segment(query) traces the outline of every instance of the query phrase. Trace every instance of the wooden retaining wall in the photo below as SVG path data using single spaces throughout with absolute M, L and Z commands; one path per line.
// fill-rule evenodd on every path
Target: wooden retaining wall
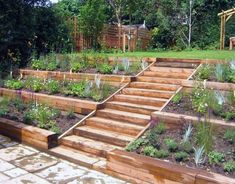
M 7 136 L 22 142 L 41 149 L 49 149 L 54 147 L 58 145 L 57 144 L 58 135 L 54 133 L 47 130 L 42 129 L 24 124 L 19 122 L 14 121 L 3 118 L 0 118 L 0 134 Z
M 134 153 L 130 153 L 122 150 L 115 150 L 109 153 L 108 152 L 107 169 L 108 169 L 113 171 L 142 181 L 141 183 L 162 184 L 235 184 L 235 179 L 227 177 L 217 174 L 213 173 L 209 173 L 205 171 L 197 169 L 190 168 L 182 166 L 172 163 L 140 155 Z
M 46 94 L 36 93 L 20 90 L 13 90 L 2 88 L 0 88 L 0 96 L 4 96 L 12 98 L 19 97 L 20 97 L 25 101 L 27 102 L 32 101 L 36 101 L 39 103 L 41 103 L 49 105 L 49 106 L 57 108 L 57 109 L 69 111 L 71 110 L 76 113 L 84 114 L 88 114 L 92 111 L 96 109 L 99 103 L 90 101 L 77 99 L 64 97 L 58 96 L 48 95 Z

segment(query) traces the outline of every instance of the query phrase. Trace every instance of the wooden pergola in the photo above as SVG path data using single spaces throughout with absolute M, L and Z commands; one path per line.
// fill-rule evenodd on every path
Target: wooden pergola
M 225 31 L 226 23 L 233 15 L 234 13 L 235 15 L 235 8 L 233 8 L 226 11 L 223 11 L 217 15 L 221 18 L 221 24 L 220 39 L 220 50 L 223 50 L 225 45 Z

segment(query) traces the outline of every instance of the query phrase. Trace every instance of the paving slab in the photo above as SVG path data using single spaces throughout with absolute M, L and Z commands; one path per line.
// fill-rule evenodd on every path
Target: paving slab
M 39 177 L 33 174 L 29 173 L 30 174 L 23 175 L 19 177 L 9 180 L 3 183 L 8 184 L 50 184 L 50 182 L 46 181 L 46 180 Z
M 6 171 L 10 169 L 15 168 L 15 166 L 1 159 L 0 160 L 0 170 L 1 172 Z
M 15 146 L 9 147 L 5 149 L 1 149 L 0 152 L 0 158 L 6 161 L 10 161 L 18 159 L 23 157 L 26 156 L 32 155 L 36 153 L 32 150 L 30 150 L 20 145 Z
M 68 180 L 70 180 L 70 181 L 85 174 L 87 171 L 81 169 L 77 167 L 73 164 L 69 164 L 66 162 L 61 162 L 57 164 L 56 165 L 42 171 L 35 174 L 37 175 L 43 178 L 44 178 L 52 183 L 60 184 L 63 183 L 67 183 Z
M 18 168 L 13 168 L 13 169 L 5 171 L 4 174 L 13 178 L 19 177 L 19 176 L 27 174 L 28 172 L 22 169 Z
M 55 158 L 44 153 L 38 153 L 38 154 L 28 157 L 24 157 L 24 158 L 13 161 L 12 163 L 17 166 L 23 169 L 24 169 L 29 172 L 35 172 L 49 167 L 55 165 L 58 161 L 59 160 Z
M 1 173 L 0 174 L 0 181 L 2 184 L 4 180 L 5 181 L 9 179 L 9 177 Z M 5 183 L 5 182 L 4 181 L 4 183 Z

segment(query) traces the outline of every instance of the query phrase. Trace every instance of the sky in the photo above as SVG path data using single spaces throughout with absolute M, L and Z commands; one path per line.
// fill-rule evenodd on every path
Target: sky
M 58 2 L 58 0 L 49 0 L 54 3 Z

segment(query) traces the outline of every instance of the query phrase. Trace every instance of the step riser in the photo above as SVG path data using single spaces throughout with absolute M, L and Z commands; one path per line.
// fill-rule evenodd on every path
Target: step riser
M 141 114 L 150 115 L 153 111 L 140 108 L 129 107 L 121 105 L 108 103 L 105 105 L 105 107 L 113 109 L 118 110 L 129 112 L 137 113 Z
M 168 99 L 173 95 L 172 93 L 162 92 L 157 92 L 159 91 L 153 92 L 149 92 L 138 90 L 134 90 L 126 88 L 126 89 L 123 90 L 123 94 L 132 95 L 136 95 L 150 97 L 160 98 L 164 98 Z
M 193 69 L 185 69 L 179 68 L 163 67 L 150 67 L 150 71 L 156 72 L 159 73 L 169 73 L 182 74 L 182 73 L 190 75 L 193 71 Z
M 128 97 L 123 96 L 119 96 L 117 95 L 113 98 L 117 101 L 132 103 L 146 105 L 150 105 L 154 106 L 159 107 L 163 106 L 165 103 L 165 101 L 161 101 L 149 99 L 141 99 L 137 97 L 135 98 L 131 98 L 127 96 Z
M 166 79 L 168 78 L 163 79 L 159 78 L 145 77 L 137 77 L 137 81 L 140 82 L 148 82 L 157 83 L 168 84 L 172 84 L 181 85 L 182 80 L 178 79 Z
M 123 123 L 123 126 L 116 126 L 110 123 L 101 122 L 97 122 L 92 120 L 87 119 L 89 120 L 86 120 L 86 125 L 93 127 L 95 127 L 101 129 L 112 131 L 113 131 L 129 135 L 133 135 L 134 136 L 138 135 L 138 133 L 142 130 L 126 127 L 125 128 L 125 123 Z
M 198 65 L 196 64 L 186 63 L 182 63 L 168 62 L 159 62 L 158 64 L 158 62 L 154 65 L 157 67 L 168 67 L 183 68 L 187 68 L 192 69 L 196 67 L 194 66 L 192 65 Z
M 116 120 L 121 121 L 126 121 L 130 123 L 135 124 L 142 126 L 146 126 L 150 120 L 143 119 L 141 118 L 131 117 L 119 114 L 109 113 L 97 111 L 97 114 L 95 114 L 99 117 L 102 117 Z
M 160 72 L 146 71 L 145 73 L 144 71 L 144 76 L 153 77 L 157 77 L 170 78 L 183 79 L 187 79 L 189 76 L 189 74 L 179 73 L 172 73 L 164 72 Z
M 77 150 L 80 150 L 85 152 L 90 153 L 97 156 L 106 158 L 107 154 L 108 153 L 104 150 L 100 150 L 90 147 L 86 146 L 81 143 L 67 140 L 62 139 L 61 142 L 60 140 L 61 145 L 67 146 Z
M 77 129 L 74 129 L 74 134 L 77 135 L 91 139 L 99 141 L 104 142 L 115 145 L 122 147 L 125 147 L 129 142 L 115 138 L 116 137 L 109 137 L 104 135 L 98 134 L 91 132 L 86 131 Z
M 162 90 L 175 91 L 180 87 L 178 86 L 170 86 L 160 85 L 156 85 L 152 84 L 150 85 L 147 83 L 142 84 L 140 83 L 132 83 L 131 82 L 130 87 L 134 88 L 147 89 L 158 90 Z

